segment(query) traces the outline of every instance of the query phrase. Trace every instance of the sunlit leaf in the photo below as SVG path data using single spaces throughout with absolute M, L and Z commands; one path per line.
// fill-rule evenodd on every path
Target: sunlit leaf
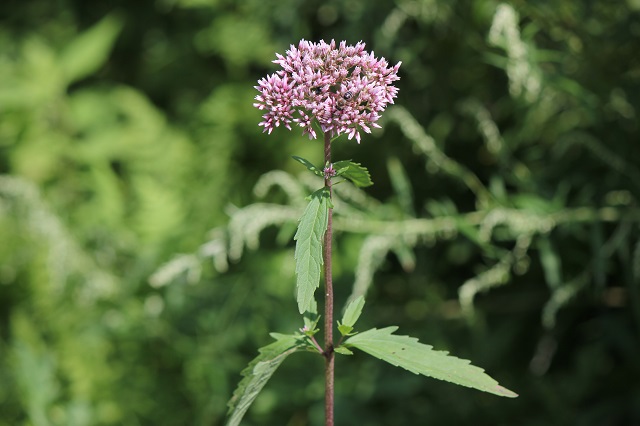
M 309 170 L 313 173 L 317 175 L 322 177 L 324 175 L 322 170 L 314 165 L 312 163 L 305 159 L 297 156 L 292 156 L 293 159 L 301 163 L 302 164 Z
M 406 171 L 401 162 L 396 156 L 388 159 L 387 164 L 390 180 L 398 201 L 398 203 L 402 209 L 404 214 L 410 217 L 414 217 L 415 215 L 413 192 L 410 179 L 409 178 Z
M 302 216 L 295 236 L 296 244 L 295 254 L 297 281 L 297 300 L 299 312 L 311 311 L 315 302 L 313 298 L 315 290 L 319 285 L 323 261 L 322 254 L 322 240 L 328 224 L 329 194 L 324 188 L 313 193 L 310 197 L 310 201 Z
M 355 185 L 359 187 L 365 187 L 373 185 L 373 182 L 367 169 L 359 164 L 348 160 L 333 162 L 334 169 L 337 170 L 337 176 L 341 176 L 351 181 Z
M 360 296 L 354 300 L 350 302 L 346 309 L 342 319 L 341 323 L 346 326 L 353 327 L 357 321 L 361 314 L 365 303 L 364 296 Z
M 353 355 L 353 352 L 347 348 L 343 346 L 341 346 L 334 348 L 334 350 L 337 353 L 344 355 Z
M 346 336 L 351 335 L 352 330 L 353 332 L 353 327 L 342 324 L 340 323 L 342 322 L 338 321 L 338 329 L 342 336 Z
M 443 351 L 435 351 L 431 346 L 420 343 L 416 338 L 391 334 L 398 329 L 394 326 L 381 329 L 372 329 L 349 338 L 345 343 L 345 346 L 357 348 L 375 357 L 385 361 L 393 365 L 401 367 L 416 374 L 420 374 L 464 386 L 506 397 L 518 397 L 515 393 L 501 386 L 480 368 L 470 364 L 470 361 L 454 357 Z
M 260 354 L 242 371 L 243 378 L 240 382 L 228 404 L 229 408 L 227 426 L 235 426 L 239 425 L 243 417 L 262 389 L 284 360 L 291 354 L 303 348 L 305 342 L 298 336 L 272 333 L 272 335 L 277 341 L 259 349 Z

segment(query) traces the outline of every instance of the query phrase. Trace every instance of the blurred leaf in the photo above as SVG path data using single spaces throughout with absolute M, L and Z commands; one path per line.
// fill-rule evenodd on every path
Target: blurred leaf
M 397 256 L 398 260 L 402 266 L 403 270 L 406 272 L 410 272 L 414 270 L 416 263 L 416 258 L 413 249 L 413 247 L 403 241 L 398 241 L 392 248 L 393 253 Z
M 419 343 L 418 339 L 407 336 L 400 336 L 391 334 L 399 327 L 392 326 L 379 330 L 374 328 L 351 337 L 346 341 L 345 345 L 357 348 L 375 357 L 385 361 L 395 366 L 401 367 L 415 374 L 419 374 L 487 392 L 500 396 L 511 397 L 518 397 L 515 393 L 501 386 L 480 368 L 470 365 L 470 361 L 449 356 L 447 352 L 433 350 L 431 346 Z
M 36 426 L 45 426 L 50 424 L 48 413 L 60 390 L 60 386 L 56 377 L 55 357 L 49 351 L 38 331 L 38 326 L 24 312 L 16 311 L 12 318 L 12 331 L 16 337 L 13 346 L 13 373 L 17 382 L 19 393 L 28 412 L 29 419 Z
M 562 274 L 560 261 L 560 257 L 553 247 L 550 240 L 547 238 L 540 238 L 538 242 L 538 247 L 540 254 L 540 259 L 543 269 L 546 281 L 550 288 L 555 289 L 562 285 Z
M 116 39 L 121 30 L 123 25 L 121 20 L 115 14 L 108 15 L 95 25 L 78 36 L 65 48 L 60 57 L 61 65 L 64 72 L 67 83 L 71 83 L 93 74 L 96 71 L 105 63 Z
M 274 57 L 275 48 L 271 41 L 270 28 L 267 23 L 250 15 L 241 16 L 229 13 L 218 15 L 208 28 L 198 32 L 194 39 L 196 47 L 203 53 L 215 52 L 221 56 L 231 67 L 235 72 L 253 62 L 262 63 L 268 63 L 269 59 Z
M 411 183 L 405 169 L 400 161 L 397 157 L 390 157 L 387 162 L 387 167 L 391 181 L 393 187 L 399 202 L 400 206 L 405 214 L 410 217 L 415 217 L 415 213 Z

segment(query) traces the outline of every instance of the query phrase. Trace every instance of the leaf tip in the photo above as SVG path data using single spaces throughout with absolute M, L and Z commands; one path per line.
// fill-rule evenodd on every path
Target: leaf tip
M 515 398 L 519 396 L 518 394 L 510 390 L 499 385 L 497 385 L 496 388 L 496 394 L 502 396 L 511 398 Z

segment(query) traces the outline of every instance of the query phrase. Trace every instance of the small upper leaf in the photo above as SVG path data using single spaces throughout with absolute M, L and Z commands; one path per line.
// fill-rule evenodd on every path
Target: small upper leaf
M 336 176 L 341 176 L 353 182 L 357 187 L 365 187 L 373 185 L 373 182 L 367 169 L 359 164 L 348 160 L 333 162 L 334 169 L 337 171 Z
M 335 347 L 334 350 L 335 352 L 344 355 L 353 355 L 353 352 L 347 348 L 343 346 L 337 346 L 339 347 Z
M 323 188 L 311 194 L 309 203 L 303 214 L 294 237 L 296 244 L 295 252 L 297 280 L 297 301 L 300 314 L 306 311 L 313 312 L 315 304 L 314 293 L 319 285 L 323 261 L 322 254 L 322 240 L 328 224 L 329 192 Z
M 354 300 L 350 302 L 346 309 L 342 319 L 341 323 L 346 326 L 353 327 L 359 318 L 362 312 L 365 303 L 364 296 L 360 296 Z
M 228 414 L 229 417 L 226 426 L 235 426 L 239 425 L 243 417 L 264 386 L 287 356 L 305 347 L 305 343 L 301 336 L 290 335 L 271 334 L 277 341 L 259 349 L 260 354 L 242 371 L 243 378 L 240 382 L 228 404 L 229 409 Z
M 340 323 L 340 321 L 338 321 L 338 329 L 342 336 L 348 336 L 352 334 L 353 328 L 352 326 L 348 326 Z
M 293 159 L 299 162 L 305 166 L 309 170 L 315 174 L 322 177 L 324 174 L 322 169 L 320 169 L 307 160 L 303 158 L 296 156 L 292 156 Z
M 394 326 L 381 329 L 372 329 L 349 338 L 344 345 L 357 348 L 375 357 L 385 361 L 393 365 L 401 367 L 416 374 L 420 374 L 464 386 L 506 397 L 518 397 L 515 393 L 501 386 L 480 368 L 470 364 L 470 361 L 450 356 L 446 352 L 433 350 L 432 346 L 422 344 L 415 338 L 407 336 L 401 336 L 391 334 L 398 328 Z

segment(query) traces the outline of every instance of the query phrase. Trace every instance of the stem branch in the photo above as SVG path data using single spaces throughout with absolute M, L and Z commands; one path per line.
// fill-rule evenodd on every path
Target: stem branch
M 324 354 L 324 350 L 322 348 L 318 343 L 314 336 L 309 336 L 309 338 L 312 343 L 312 344 L 320 354 Z
M 328 211 L 328 224 L 324 239 L 324 251 L 323 255 L 324 261 L 325 293 L 325 313 L 324 318 L 325 340 L 325 348 L 323 354 L 325 358 L 325 422 L 326 426 L 334 426 L 334 359 L 333 332 L 333 296 L 332 273 L 331 261 L 332 249 L 332 208 L 330 207 Z M 324 133 L 324 150 L 325 164 L 331 163 L 331 139 L 329 133 Z M 332 189 L 331 176 L 326 175 L 324 182 L 329 191 L 330 197 Z

